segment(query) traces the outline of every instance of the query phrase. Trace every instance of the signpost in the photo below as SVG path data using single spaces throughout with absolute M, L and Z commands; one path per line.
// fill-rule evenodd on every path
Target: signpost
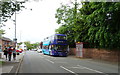
M 15 38 L 14 40 L 13 38 L 15 49 L 17 46 L 16 47 L 17 44 L 17 38 Z

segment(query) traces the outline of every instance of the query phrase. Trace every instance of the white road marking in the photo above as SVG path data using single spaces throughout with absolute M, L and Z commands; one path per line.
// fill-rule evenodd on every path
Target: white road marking
M 76 66 L 83 67 L 85 69 L 87 69 L 98 73 L 102 73 L 106 75 L 109 75 L 100 71 L 95 70 L 90 68 L 79 65 Z
M 41 55 L 43 54 L 38 54 L 40 58 L 45 58 Z
M 39 57 L 41 58 L 45 58 L 44 57 L 40 55 Z
M 10 73 L 11 69 L 12 71 L 13 66 L 5 66 L 3 67 L 2 68 L 2 73 Z M 9 69 L 8 70 L 8 68 L 9 68 Z
M 69 68 L 80 69 L 85 69 L 82 67 L 67 67 Z
M 41 57 L 39 58 L 45 58 L 43 57 L 39 56 Z
M 50 58 L 56 60 L 56 58 L 51 56 Z
M 74 72 L 62 66 L 59 66 L 62 68 L 67 71 L 76 75 L 79 75 Z
M 53 57 L 46 55 L 44 55 L 44 57 L 53 58 Z
M 8 73 L 10 73 L 10 72 L 14 66 L 11 66 L 11 68 Z
M 51 56 L 50 58 L 55 59 L 57 59 Z
M 66 58 L 61 58 L 49 57 L 52 58 L 54 60 L 64 60 Z
M 66 62 L 54 62 L 57 63 L 68 63 Z
M 54 64 L 54 62 L 48 59 L 44 59 L 46 60 Z

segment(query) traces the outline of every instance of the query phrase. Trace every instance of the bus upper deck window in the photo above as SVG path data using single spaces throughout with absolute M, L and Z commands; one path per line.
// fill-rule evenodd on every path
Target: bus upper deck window
M 66 36 L 62 36 L 58 35 L 57 38 L 58 39 L 66 39 Z

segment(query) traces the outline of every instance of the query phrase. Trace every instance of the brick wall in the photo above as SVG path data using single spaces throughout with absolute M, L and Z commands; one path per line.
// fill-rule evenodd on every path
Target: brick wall
M 83 56 L 85 58 L 92 58 L 92 49 L 88 48 L 83 48 L 83 53 L 84 51 Z
M 116 50 L 107 50 L 103 49 L 89 48 L 83 48 L 83 58 L 89 58 L 93 59 L 102 60 L 114 62 L 118 62 L 118 61 L 119 57 L 118 59 L 120 51 Z M 75 55 L 76 57 L 76 48 L 70 48 L 69 55 Z
M 69 53 L 69 55 L 76 55 L 76 48 L 70 48 Z
M 100 49 L 96 49 L 92 48 L 94 49 L 89 48 L 85 48 L 83 49 L 84 51 L 84 56 L 82 57 L 89 58 L 96 59 L 109 61 L 116 62 L 118 62 L 118 59 L 120 51 L 116 50 L 112 51 L 110 50 Z

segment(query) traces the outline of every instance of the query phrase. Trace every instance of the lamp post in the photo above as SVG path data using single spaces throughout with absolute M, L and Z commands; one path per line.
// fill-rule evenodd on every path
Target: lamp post
M 16 47 L 17 42 L 16 33 L 16 11 L 15 13 L 15 49 Z
M 16 33 L 16 11 L 15 12 L 15 18 L 14 22 L 15 26 L 15 36 L 14 40 L 15 44 L 15 49 L 16 47 L 17 42 Z M 16 2 L 14 3 L 16 4 Z M 15 7 L 16 10 L 16 6 Z

